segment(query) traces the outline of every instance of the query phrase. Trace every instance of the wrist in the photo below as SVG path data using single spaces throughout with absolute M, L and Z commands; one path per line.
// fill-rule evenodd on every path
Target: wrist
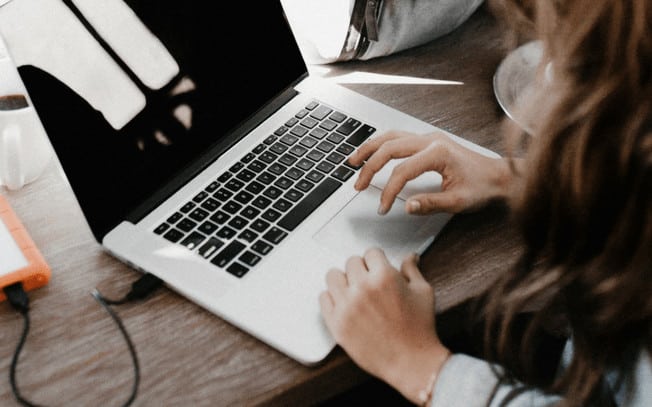
M 404 367 L 396 369 L 394 373 L 394 379 L 388 383 L 399 391 L 405 398 L 419 406 L 427 405 L 431 399 L 436 381 L 445 363 L 451 355 L 450 351 L 442 345 L 440 344 L 426 351 L 413 354 L 412 357 L 406 358 Z
M 517 171 L 521 164 L 521 159 L 500 158 L 495 161 L 495 164 L 491 184 L 493 187 L 496 199 L 504 200 L 509 197 L 511 187 L 512 187 L 514 176 L 514 170 L 513 165 L 515 166 Z

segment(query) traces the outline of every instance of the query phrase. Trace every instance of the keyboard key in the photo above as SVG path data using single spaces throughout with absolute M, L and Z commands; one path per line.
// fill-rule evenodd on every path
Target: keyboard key
M 266 163 L 271 163 L 275 161 L 277 157 L 277 155 L 271 152 L 267 151 L 266 151 L 262 153 L 261 153 L 259 157 L 260 160 Z
M 288 233 L 281 229 L 276 227 L 272 227 L 268 232 L 263 235 L 263 239 L 264 239 L 271 243 L 276 244 L 280 243 L 287 235 L 287 234 Z
M 355 149 L 351 146 L 347 144 L 343 144 L 339 146 L 338 146 L 336 150 L 338 152 L 344 155 L 348 155 L 347 156 L 353 152 L 354 150 Z
M 162 236 L 166 239 L 174 243 L 178 242 L 184 235 L 183 233 L 175 229 L 171 229 Z
M 233 263 L 226 269 L 229 273 L 237 277 L 241 277 L 245 275 L 249 270 L 248 268 L 238 263 Z
M 234 200 L 242 204 L 248 204 L 254 197 L 254 195 L 246 191 L 240 191 L 239 193 L 235 195 Z
M 285 154 L 278 160 L 283 164 L 290 166 L 295 163 L 298 159 L 294 156 L 290 154 Z
M 296 180 L 300 178 L 304 175 L 304 172 L 296 168 L 291 168 L 284 174 L 288 177 L 294 180 Z
M 250 226 L 252 229 L 260 233 L 264 232 L 270 225 L 271 224 L 261 219 L 256 219 Z
M 318 128 L 313 129 L 310 133 L 310 135 L 317 139 L 321 139 L 325 137 L 328 133 L 328 132 L 323 129 L 318 127 Z
M 364 141 L 374 133 L 376 129 L 368 125 L 364 124 L 347 139 L 346 142 L 356 147 L 360 146 Z
M 338 144 L 344 140 L 345 138 L 345 136 L 337 133 L 331 133 L 327 138 L 328 141 L 334 144 Z
M 297 124 L 298 123 L 298 119 L 294 117 L 293 117 L 289 119 L 285 124 L 286 127 L 290 128 Z
M 262 194 L 269 198 L 274 199 L 278 198 L 282 193 L 283 191 L 276 187 L 272 186 L 269 186 Z
M 315 184 L 311 182 L 304 179 L 297 182 L 297 184 L 295 186 L 297 189 L 303 192 L 308 192 Z
M 244 182 L 241 181 L 237 179 L 230 179 L 225 185 L 225 187 L 234 192 L 238 191 L 244 186 Z
M 261 240 L 259 240 L 251 246 L 251 249 L 257 253 L 261 254 L 262 255 L 267 255 L 273 248 L 273 246 Z
M 238 259 L 241 262 L 248 266 L 252 267 L 256 265 L 261 259 L 261 257 L 257 255 L 250 251 L 247 251 L 241 255 Z
M 297 162 L 296 167 L 301 169 L 302 170 L 306 171 L 312 168 L 315 164 L 314 162 L 305 158 L 304 158 Z
M 208 192 L 202 191 L 193 197 L 193 201 L 197 203 L 199 203 L 209 196 Z
M 313 182 L 317 183 L 318 182 L 322 180 L 325 175 L 322 173 L 316 170 L 313 170 L 306 175 L 306 178 Z
M 257 194 L 261 192 L 265 188 L 264 185 L 256 181 L 253 181 L 245 187 L 245 191 L 246 190 L 254 194 Z
M 241 230 L 242 229 L 247 225 L 249 221 L 248 220 L 244 218 L 239 216 L 236 216 L 230 220 L 228 224 L 228 225 L 237 230 Z
M 258 237 L 258 234 L 249 229 L 245 229 L 238 237 L 240 239 L 251 243 L 252 242 Z
M 331 162 L 335 164 L 337 164 L 343 161 L 346 157 L 341 154 L 336 152 L 333 152 L 327 156 L 326 159 Z
M 154 229 L 154 233 L 159 235 L 161 234 L 170 228 L 170 225 L 166 223 L 163 223 L 158 226 L 158 227 Z
M 229 168 L 229 171 L 232 173 L 236 173 L 245 166 L 244 165 L 242 162 L 237 162 Z
M 292 180 L 286 177 L 279 177 L 274 183 L 274 185 L 280 188 L 285 189 L 290 188 L 288 187 L 292 186 L 293 182 Z
M 196 208 L 188 215 L 189 217 L 198 222 L 200 222 L 204 220 L 209 214 L 209 212 L 205 210 L 200 208 Z
M 217 236 L 226 240 L 230 239 L 236 235 L 236 231 L 231 228 L 227 226 L 223 226 L 217 233 Z
M 180 208 L 180 212 L 185 213 L 187 213 L 191 211 L 196 205 L 196 204 L 192 202 L 188 202 Z
M 268 170 L 272 173 L 276 175 L 280 175 L 287 170 L 287 167 L 278 163 L 274 163 L 269 166 Z
M 333 130 L 337 127 L 337 123 L 336 123 L 328 119 L 320 123 L 320 127 L 328 131 L 332 131 Z
M 269 135 L 263 142 L 264 144 L 269 145 L 275 142 L 278 138 L 276 135 Z M 284 127 L 282 127 L 283 131 L 280 134 L 284 133 L 287 129 Z M 277 132 L 282 129 L 280 127 L 277 131 Z
M 229 212 L 227 213 L 233 214 L 237 213 L 243 206 L 242 204 L 232 201 L 229 201 L 222 207 L 224 211 Z
M 317 150 L 313 150 L 306 156 L 309 158 L 314 161 L 318 162 L 326 155 L 322 152 Z
M 208 198 L 207 200 L 203 202 L 200 206 L 204 209 L 210 212 L 213 212 L 219 208 L 220 204 L 218 201 L 212 198 Z
M 284 134 L 284 133 L 288 131 L 288 127 L 284 126 L 280 126 L 274 133 L 275 135 L 280 136 Z
M 197 232 L 193 232 L 184 239 L 181 243 L 181 244 L 185 246 L 189 249 L 192 250 L 194 249 L 206 239 L 206 236 L 203 235 Z
M 222 211 L 218 211 L 209 218 L 212 221 L 220 225 L 226 222 L 230 217 L 231 216 Z
M 197 223 L 186 218 L 182 220 L 177 224 L 177 228 L 185 232 L 188 232 L 193 229 L 196 225 L 197 227 Z
M 336 112 L 333 112 L 329 118 L 334 121 L 338 123 L 340 123 L 344 121 L 347 117 L 347 116 L 339 112 L 335 111 Z
M 308 149 L 300 145 L 297 145 L 290 148 L 290 153 L 299 157 L 303 156 L 308 150 Z
M 308 117 L 303 120 L 302 120 L 300 124 L 305 127 L 309 129 L 311 129 L 318 125 L 318 121 L 311 117 Z
M 245 248 L 244 244 L 238 241 L 233 241 L 218 253 L 210 262 L 220 267 L 224 267 L 234 258 Z
M 256 146 L 252 151 L 254 154 L 258 154 L 265 150 L 266 148 L 265 144 L 260 144 Z
M 228 200 L 233 194 L 234 193 L 224 188 L 221 188 L 215 192 L 213 196 L 215 198 L 219 201 L 224 202 Z
M 320 121 L 327 117 L 332 111 L 333 110 L 328 107 L 323 105 L 320 105 L 317 109 L 310 113 L 310 117 L 312 117 Z
M 198 228 L 199 231 L 207 235 L 211 235 L 219 228 L 216 224 L 209 221 L 205 221 L 207 222 L 202 223 Z
M 216 181 L 212 181 L 204 190 L 210 193 L 214 192 L 219 187 L 220 183 Z
M 270 147 L 270 151 L 279 155 L 284 153 L 289 148 L 285 144 L 278 142 L 276 143 Z
M 317 167 L 316 168 L 321 171 L 325 173 L 328 173 L 334 169 L 336 167 L 331 163 L 326 161 L 322 161 L 324 162 L 319 163 Z
M 203 258 L 208 258 L 224 245 L 224 243 L 218 239 L 210 237 L 204 245 L 199 248 L 198 252 Z
M 299 137 L 289 134 L 288 134 L 284 136 L 279 140 L 289 146 L 291 146 L 296 143 L 299 139 Z
M 262 172 L 266 167 L 268 165 L 258 160 L 254 160 L 246 167 L 251 171 L 257 173 L 258 173 Z
M 308 136 L 308 137 L 303 138 L 299 144 L 308 148 L 311 148 L 317 144 L 317 140 L 312 137 Z
M 329 177 L 325 179 L 311 192 L 278 222 L 278 225 L 290 231 L 292 231 L 311 213 L 334 192 L 341 186 L 341 182 Z
M 247 169 L 243 169 L 243 170 L 239 172 L 236 176 L 239 180 L 246 182 L 248 182 L 253 179 L 256 175 L 257 174 Z
M 224 173 L 218 177 L 218 181 L 223 183 L 224 182 L 225 182 L 233 175 L 229 172 L 226 172 Z
M 302 198 L 304 194 L 299 191 L 295 189 L 291 189 L 285 193 L 284 197 L 293 202 L 297 202 L 298 201 Z
M 317 149 L 325 153 L 329 153 L 331 151 L 335 148 L 335 145 L 327 141 L 322 141 L 317 145 Z
M 251 152 L 247 154 L 241 159 L 241 162 L 246 164 L 247 163 L 251 162 L 255 157 L 255 154 Z
M 267 209 L 261 216 L 263 217 L 262 218 L 271 222 L 274 222 L 281 217 L 281 213 L 273 209 Z
M 346 136 L 350 135 L 351 133 L 361 125 L 361 122 L 355 119 L 351 118 L 349 118 L 341 125 L 339 127 L 336 131 Z
M 286 212 L 288 210 L 292 207 L 292 203 L 289 201 L 282 198 L 281 198 L 274 203 L 273 208 L 274 208 L 282 212 Z
M 293 127 L 290 131 L 291 134 L 297 137 L 302 137 L 306 134 L 307 134 L 309 130 L 306 128 L 300 125 Z
M 258 181 L 264 184 L 269 184 L 275 180 L 276 176 L 268 172 L 264 172 L 257 177 L 257 181 Z
M 252 205 L 260 209 L 266 209 L 272 202 L 271 200 L 267 198 L 262 196 L 258 196 L 252 201 Z
M 315 101 L 311 101 L 307 106 L 306 104 L 306 109 L 309 110 L 313 110 L 319 106 L 319 103 Z
M 354 172 L 350 169 L 344 166 L 340 166 L 334 171 L 333 171 L 331 175 L 337 179 L 343 182 L 347 180 L 352 176 Z
M 258 209 L 250 205 L 250 206 L 245 207 L 240 213 L 241 215 L 250 220 L 254 219 L 261 211 Z
M 167 222 L 171 224 L 173 224 L 175 223 L 183 217 L 182 213 L 176 212 L 174 214 L 169 217 L 168 216 Z

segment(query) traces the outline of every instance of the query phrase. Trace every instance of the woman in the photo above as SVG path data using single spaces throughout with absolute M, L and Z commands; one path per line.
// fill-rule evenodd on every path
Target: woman
M 366 161 L 355 187 L 365 190 L 374 174 L 392 158 L 408 157 L 393 174 L 382 194 L 379 212 L 387 211 L 405 182 L 426 171 L 438 171 L 443 177 L 442 192 L 413 197 L 406 202 L 406 211 L 417 215 L 435 211 L 461 212 L 476 209 L 498 198 L 508 202 L 525 242 L 525 252 L 515 266 L 501 275 L 482 298 L 481 316 L 485 321 L 486 360 L 451 352 L 442 343 L 435 330 L 434 291 L 420 273 L 416 256 L 405 259 L 398 273 L 378 248 L 347 260 L 345 270 L 330 270 L 320 302 L 325 322 L 339 344 L 360 367 L 389 384 L 414 403 L 437 405 L 566 405 L 571 406 L 652 405 L 652 370 L 650 359 L 652 339 L 652 4 L 646 0 L 533 0 L 526 3 L 503 0 L 500 10 L 523 16 L 543 44 L 545 60 L 552 61 L 552 80 L 534 106 L 538 118 L 524 159 L 488 159 L 464 148 L 441 134 L 420 135 L 390 132 L 361 146 L 351 160 L 356 166 Z M 562 315 L 570 335 L 558 372 L 552 380 L 544 380 L 532 357 L 537 337 L 546 331 L 547 321 Z M 524 330 L 517 328 L 520 312 L 536 307 Z

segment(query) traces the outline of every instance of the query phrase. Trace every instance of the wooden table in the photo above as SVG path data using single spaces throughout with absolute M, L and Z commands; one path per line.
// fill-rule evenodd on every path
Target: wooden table
M 119 297 L 140 274 L 105 253 L 94 239 L 56 161 L 52 161 L 47 174 L 18 191 L 0 190 L 7 197 L 52 268 L 51 284 L 30 294 L 32 327 L 23 351 L 17 371 L 18 382 L 24 396 L 36 403 L 51 406 L 121 406 L 130 392 L 133 377 L 132 364 L 125 342 L 113 322 L 89 294 L 96 287 L 108 297 Z M 165 287 L 143 302 L 116 307 L 137 348 L 141 369 L 141 381 L 135 406 L 312 405 L 370 379 L 338 347 L 321 366 L 310 368 L 300 365 Z M 345 86 L 500 153 L 505 153 L 499 128 L 503 115 L 493 95 L 492 76 L 505 53 L 501 29 L 487 11 L 480 9 L 468 22 L 451 34 L 424 46 L 373 61 L 344 63 L 332 66 L 335 75 L 359 71 L 462 82 L 462 85 L 350 84 Z M 423 258 L 425 275 L 437 290 L 438 311 L 444 311 L 479 291 L 498 273 L 514 260 L 520 248 L 504 210 L 495 208 L 453 218 Z M 0 406 L 16 405 L 8 380 L 10 361 L 22 329 L 22 318 L 3 302 L 0 309 Z

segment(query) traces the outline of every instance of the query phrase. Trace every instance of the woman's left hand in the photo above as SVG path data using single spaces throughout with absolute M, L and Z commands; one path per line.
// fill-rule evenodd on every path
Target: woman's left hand
M 450 353 L 441 343 L 435 330 L 435 303 L 434 290 L 423 277 L 417 266 L 418 258 L 416 254 L 404 259 L 400 272 L 390 264 L 383 251 L 379 249 L 370 249 L 362 257 L 356 256 L 349 258 L 344 271 L 333 269 L 329 271 L 326 278 L 327 288 L 320 296 L 320 304 L 325 323 L 337 342 L 361 368 L 391 385 L 413 402 L 419 402 L 419 392 L 426 388 L 432 375 L 439 371 Z

